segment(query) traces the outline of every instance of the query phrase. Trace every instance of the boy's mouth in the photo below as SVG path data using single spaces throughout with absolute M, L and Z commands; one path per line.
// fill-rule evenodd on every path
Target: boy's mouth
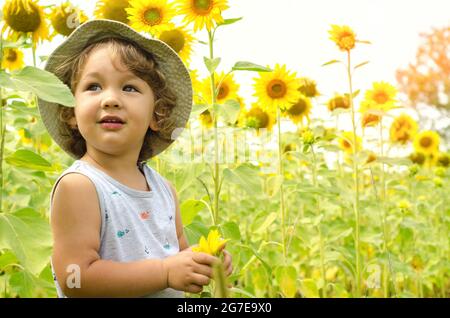
M 98 122 L 101 126 L 102 128 L 107 129 L 115 130 L 116 129 L 120 129 L 125 123 L 120 117 L 107 115 L 108 116 L 105 116 Z

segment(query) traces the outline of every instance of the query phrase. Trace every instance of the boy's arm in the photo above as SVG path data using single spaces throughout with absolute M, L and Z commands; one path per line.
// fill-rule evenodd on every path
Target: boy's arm
M 68 174 L 61 179 L 55 191 L 52 204 L 52 214 L 51 221 L 54 240 L 54 244 L 52 261 L 58 281 L 65 295 L 72 297 L 136 297 L 159 291 L 168 287 L 193 292 L 201 291 L 201 286 L 207 284 L 209 273 L 207 264 L 214 262 L 214 259 L 203 253 L 183 252 L 163 260 L 155 259 L 144 260 L 126 263 L 100 259 L 98 252 L 100 245 L 100 229 L 101 219 L 99 205 L 95 187 L 87 177 L 79 174 Z M 80 282 L 79 288 L 75 285 Z
M 175 202 L 176 209 L 175 213 L 177 237 L 178 237 L 180 251 L 184 250 L 190 247 L 184 234 L 183 226 L 182 221 L 179 203 L 175 187 L 167 180 L 165 180 L 166 182 L 169 186 L 172 192 Z

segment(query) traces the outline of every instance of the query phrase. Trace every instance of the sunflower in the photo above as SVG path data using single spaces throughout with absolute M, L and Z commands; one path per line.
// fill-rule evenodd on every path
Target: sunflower
M 256 104 L 253 104 L 250 110 L 246 111 L 244 117 L 243 124 L 245 127 L 254 128 L 259 132 L 260 129 L 264 129 L 271 130 L 276 121 L 275 114 L 267 111 L 260 107 Z
M 409 155 L 409 159 L 412 161 L 410 162 L 421 165 L 424 164 L 425 160 L 426 159 L 424 154 L 419 152 L 416 152 Z
M 345 26 L 331 25 L 331 30 L 328 31 L 331 40 L 336 43 L 336 44 L 339 48 L 342 51 L 349 51 L 355 47 L 356 37 L 355 33 L 354 32 L 349 26 Z
M 350 103 L 349 94 L 342 94 L 344 95 L 338 94 L 334 94 L 336 95 L 327 102 L 327 106 L 330 111 L 332 111 L 338 108 L 345 109 L 349 109 L 350 107 Z
M 215 80 L 215 85 L 218 89 L 216 100 L 217 104 L 223 104 L 227 100 L 232 99 L 236 99 L 238 94 L 239 86 L 234 80 L 233 74 L 229 74 L 225 77 L 226 74 L 224 72 L 218 73 L 220 74 L 215 73 L 214 82 Z M 201 87 L 201 91 L 206 101 L 210 102 L 212 101 L 211 86 L 211 82 L 210 77 L 206 77 L 202 82 Z M 220 87 L 218 86 L 220 83 Z
M 100 0 L 96 2 L 96 7 L 94 13 L 95 17 L 99 19 L 108 19 L 118 21 L 129 25 L 128 15 L 125 9 L 129 7 L 129 0 Z
M 299 79 L 299 91 L 305 96 L 311 98 L 319 96 L 320 94 L 317 88 L 317 85 L 315 81 L 305 77 L 303 77 Z
M 1 63 L 1 69 L 7 69 L 11 71 L 19 69 L 22 69 L 24 66 L 24 56 L 23 52 L 18 49 L 14 48 L 5 48 Z
M 7 0 L 3 8 L 3 12 L 5 23 L 2 29 L 2 34 L 7 28 L 9 30 L 8 36 L 16 40 L 21 36 L 31 34 L 33 45 L 36 46 L 37 42 L 48 39 L 48 27 L 45 20 L 45 15 L 42 7 L 34 0 Z
M 209 32 L 214 25 L 214 21 L 217 24 L 224 22 L 221 14 L 221 12 L 229 8 L 226 0 L 179 0 L 179 13 L 185 16 L 183 22 L 194 23 L 194 32 L 201 29 L 206 28 Z
M 283 114 L 288 116 L 291 120 L 293 123 L 297 124 L 301 122 L 302 124 L 305 117 L 309 123 L 309 116 L 311 112 L 312 104 L 310 98 L 307 97 L 303 95 L 302 94 L 295 104 L 293 104 L 286 108 Z
M 397 89 L 389 83 L 383 82 L 374 82 L 372 85 L 372 89 L 367 90 L 365 94 L 365 101 L 369 109 L 375 109 L 385 111 L 389 110 L 395 106 L 396 100 Z
M 74 30 L 78 26 L 88 20 L 87 16 L 79 9 L 71 5 L 69 1 L 58 6 L 54 7 L 50 15 L 50 20 L 55 32 L 60 34 L 64 36 L 69 36 Z
M 200 122 L 203 127 L 207 128 L 211 128 L 213 125 L 213 120 L 210 112 L 208 111 L 210 110 L 206 110 L 200 114 L 199 117 Z
M 436 132 L 432 131 L 422 131 L 415 136 L 414 141 L 414 147 L 417 152 L 420 152 L 426 155 L 434 154 L 438 152 L 439 148 L 440 137 L 439 136 Z
M 192 44 L 194 41 L 194 37 L 186 30 L 182 27 L 178 27 L 164 31 L 163 30 L 159 36 L 159 39 L 167 44 L 178 54 L 185 64 L 189 63 L 192 50 Z
M 412 141 L 415 134 L 417 133 L 418 127 L 417 123 L 410 116 L 406 114 L 402 114 L 395 118 L 390 128 L 390 139 L 392 143 L 398 143 L 405 144 L 409 141 Z
M 348 154 L 353 154 L 354 151 L 353 148 L 356 148 L 357 151 L 361 150 L 362 146 L 362 141 L 360 137 L 356 135 L 356 147 L 353 147 L 353 142 L 354 136 L 353 132 L 352 132 L 346 131 L 348 132 L 343 132 L 343 133 L 339 139 L 339 145 L 343 151 L 347 153 Z
M 254 96 L 258 97 L 261 104 L 265 106 L 265 108 L 275 113 L 278 106 L 283 110 L 292 104 L 296 103 L 299 99 L 301 95 L 299 89 L 299 83 L 295 73 L 290 74 L 285 65 L 281 66 L 277 64 L 273 72 L 263 72 L 259 73 L 260 77 L 255 79 L 255 92 Z
M 444 167 L 449 167 L 450 165 L 450 155 L 445 153 L 440 153 L 438 157 L 438 165 Z
M 174 25 L 171 21 L 176 14 L 173 3 L 167 3 L 167 0 L 130 0 L 130 8 L 125 9 L 129 16 L 129 20 L 132 27 L 138 31 L 143 31 L 148 32 L 154 36 L 158 36 L 162 32 L 174 28 Z
M 206 253 L 211 255 L 215 255 L 217 256 L 222 250 L 225 245 L 229 240 L 230 239 L 222 239 L 218 230 L 213 230 L 208 233 L 207 239 L 203 236 L 201 237 L 198 245 L 193 247 L 192 250 L 195 252 L 199 252 Z

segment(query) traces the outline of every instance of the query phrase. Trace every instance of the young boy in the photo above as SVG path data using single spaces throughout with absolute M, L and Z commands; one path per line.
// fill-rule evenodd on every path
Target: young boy
M 192 100 L 192 89 L 188 71 L 174 51 L 161 41 L 145 38 L 123 23 L 107 20 L 94 20 L 81 25 L 52 53 L 45 68 L 54 73 L 71 88 L 76 100 L 75 109 L 39 100 L 39 107 L 43 121 L 54 140 L 76 160 L 56 181 L 51 196 L 51 222 L 54 239 L 52 263 L 58 295 L 62 297 L 183 297 L 183 292 L 199 293 L 212 277 L 212 266 L 218 259 L 208 254 L 192 252 L 184 236 L 178 201 L 174 187 L 153 169 L 144 164 L 145 160 L 160 153 L 172 143 L 175 129 L 184 127 L 189 117 Z M 224 250 L 224 265 L 228 275 L 232 272 L 231 255 Z

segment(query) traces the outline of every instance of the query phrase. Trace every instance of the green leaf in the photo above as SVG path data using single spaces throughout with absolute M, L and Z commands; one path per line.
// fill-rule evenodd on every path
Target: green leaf
M 43 268 L 47 265 L 51 254 L 52 244 L 52 240 L 50 228 L 48 222 L 41 218 L 37 212 L 30 208 L 25 208 L 13 213 L 0 213 L 0 249 L 10 249 L 16 256 L 22 265 L 32 273 L 36 275 L 41 272 Z
M 205 104 L 194 104 L 192 108 L 192 109 L 191 113 L 190 118 L 196 118 L 202 113 L 210 107 L 209 105 Z
M 326 66 L 337 63 L 343 63 L 339 60 L 332 60 L 327 62 L 323 64 L 322 65 L 322 66 Z
M 240 165 L 236 168 L 232 170 L 226 168 L 223 173 L 224 177 L 228 179 L 228 181 L 239 185 L 250 195 L 255 195 L 261 193 L 261 178 L 258 174 L 258 169 L 249 164 L 245 163 Z
M 241 239 L 241 236 L 238 224 L 237 224 L 234 222 L 228 222 L 221 226 L 224 236 L 224 238 L 228 238 L 233 240 L 238 241 Z
M 312 279 L 303 279 L 300 283 L 300 290 L 302 294 L 305 298 L 319 298 L 319 292 L 316 284 L 314 280 Z
M 274 197 L 278 192 L 283 182 L 283 177 L 279 175 L 274 175 L 276 176 L 270 176 L 267 180 L 266 192 L 269 197 Z
M 228 19 L 224 19 L 223 22 L 218 24 L 217 27 L 227 25 L 229 25 L 239 21 L 243 19 L 243 17 L 239 17 L 241 18 L 234 18 Z
M 213 74 L 220 63 L 221 59 L 222 58 L 218 57 L 213 59 L 207 58 L 209 57 L 204 57 L 204 61 L 205 65 L 207 68 L 210 74 Z
M 191 199 L 188 200 L 183 202 L 180 207 L 181 213 L 182 221 L 185 226 L 191 224 L 197 214 L 206 207 L 205 203 L 202 201 Z
M 238 101 L 233 99 L 230 99 L 225 101 L 226 102 L 222 105 L 215 105 L 219 116 L 223 117 L 227 123 L 234 124 L 236 121 L 239 115 L 240 109 L 240 105 Z
M 235 64 L 232 68 L 233 71 L 246 71 L 265 72 L 272 72 L 273 70 L 267 67 L 262 66 L 251 62 L 245 61 L 239 61 L 235 63 Z
M 259 226 L 257 230 L 254 231 L 254 233 L 259 234 L 263 234 L 267 229 L 277 218 L 277 213 L 273 212 L 268 215 L 263 223 Z
M 189 245 L 194 245 L 198 244 L 199 241 L 201 236 L 203 236 L 207 237 L 209 231 L 207 227 L 202 223 L 195 221 L 190 224 L 184 228 L 185 234 L 186 232 L 186 237 L 189 243 Z
M 296 295 L 297 289 L 296 283 L 297 281 L 297 273 L 295 267 L 291 266 L 281 266 L 276 268 L 275 272 L 275 276 L 282 293 L 286 297 L 292 298 Z
M 41 156 L 29 150 L 19 149 L 13 154 L 5 159 L 8 164 L 18 167 L 44 171 L 54 171 L 55 169 L 48 161 Z
M 359 95 L 360 91 L 359 89 L 355 91 L 354 91 L 352 95 L 353 97 L 354 98 L 355 98 Z
M 53 74 L 35 67 L 27 66 L 17 73 L 12 73 L 11 78 L 14 82 L 17 90 L 22 91 L 28 91 L 37 95 L 40 99 L 56 103 L 70 107 L 75 107 L 75 99 L 70 89 Z
M 377 161 L 380 162 L 384 163 L 391 166 L 401 165 L 405 165 L 407 166 L 411 164 L 411 163 L 410 159 L 406 158 L 399 158 L 381 157 L 377 157 Z
M 354 69 L 360 68 L 361 67 L 369 63 L 369 61 L 364 61 L 366 62 L 363 62 L 355 66 Z

